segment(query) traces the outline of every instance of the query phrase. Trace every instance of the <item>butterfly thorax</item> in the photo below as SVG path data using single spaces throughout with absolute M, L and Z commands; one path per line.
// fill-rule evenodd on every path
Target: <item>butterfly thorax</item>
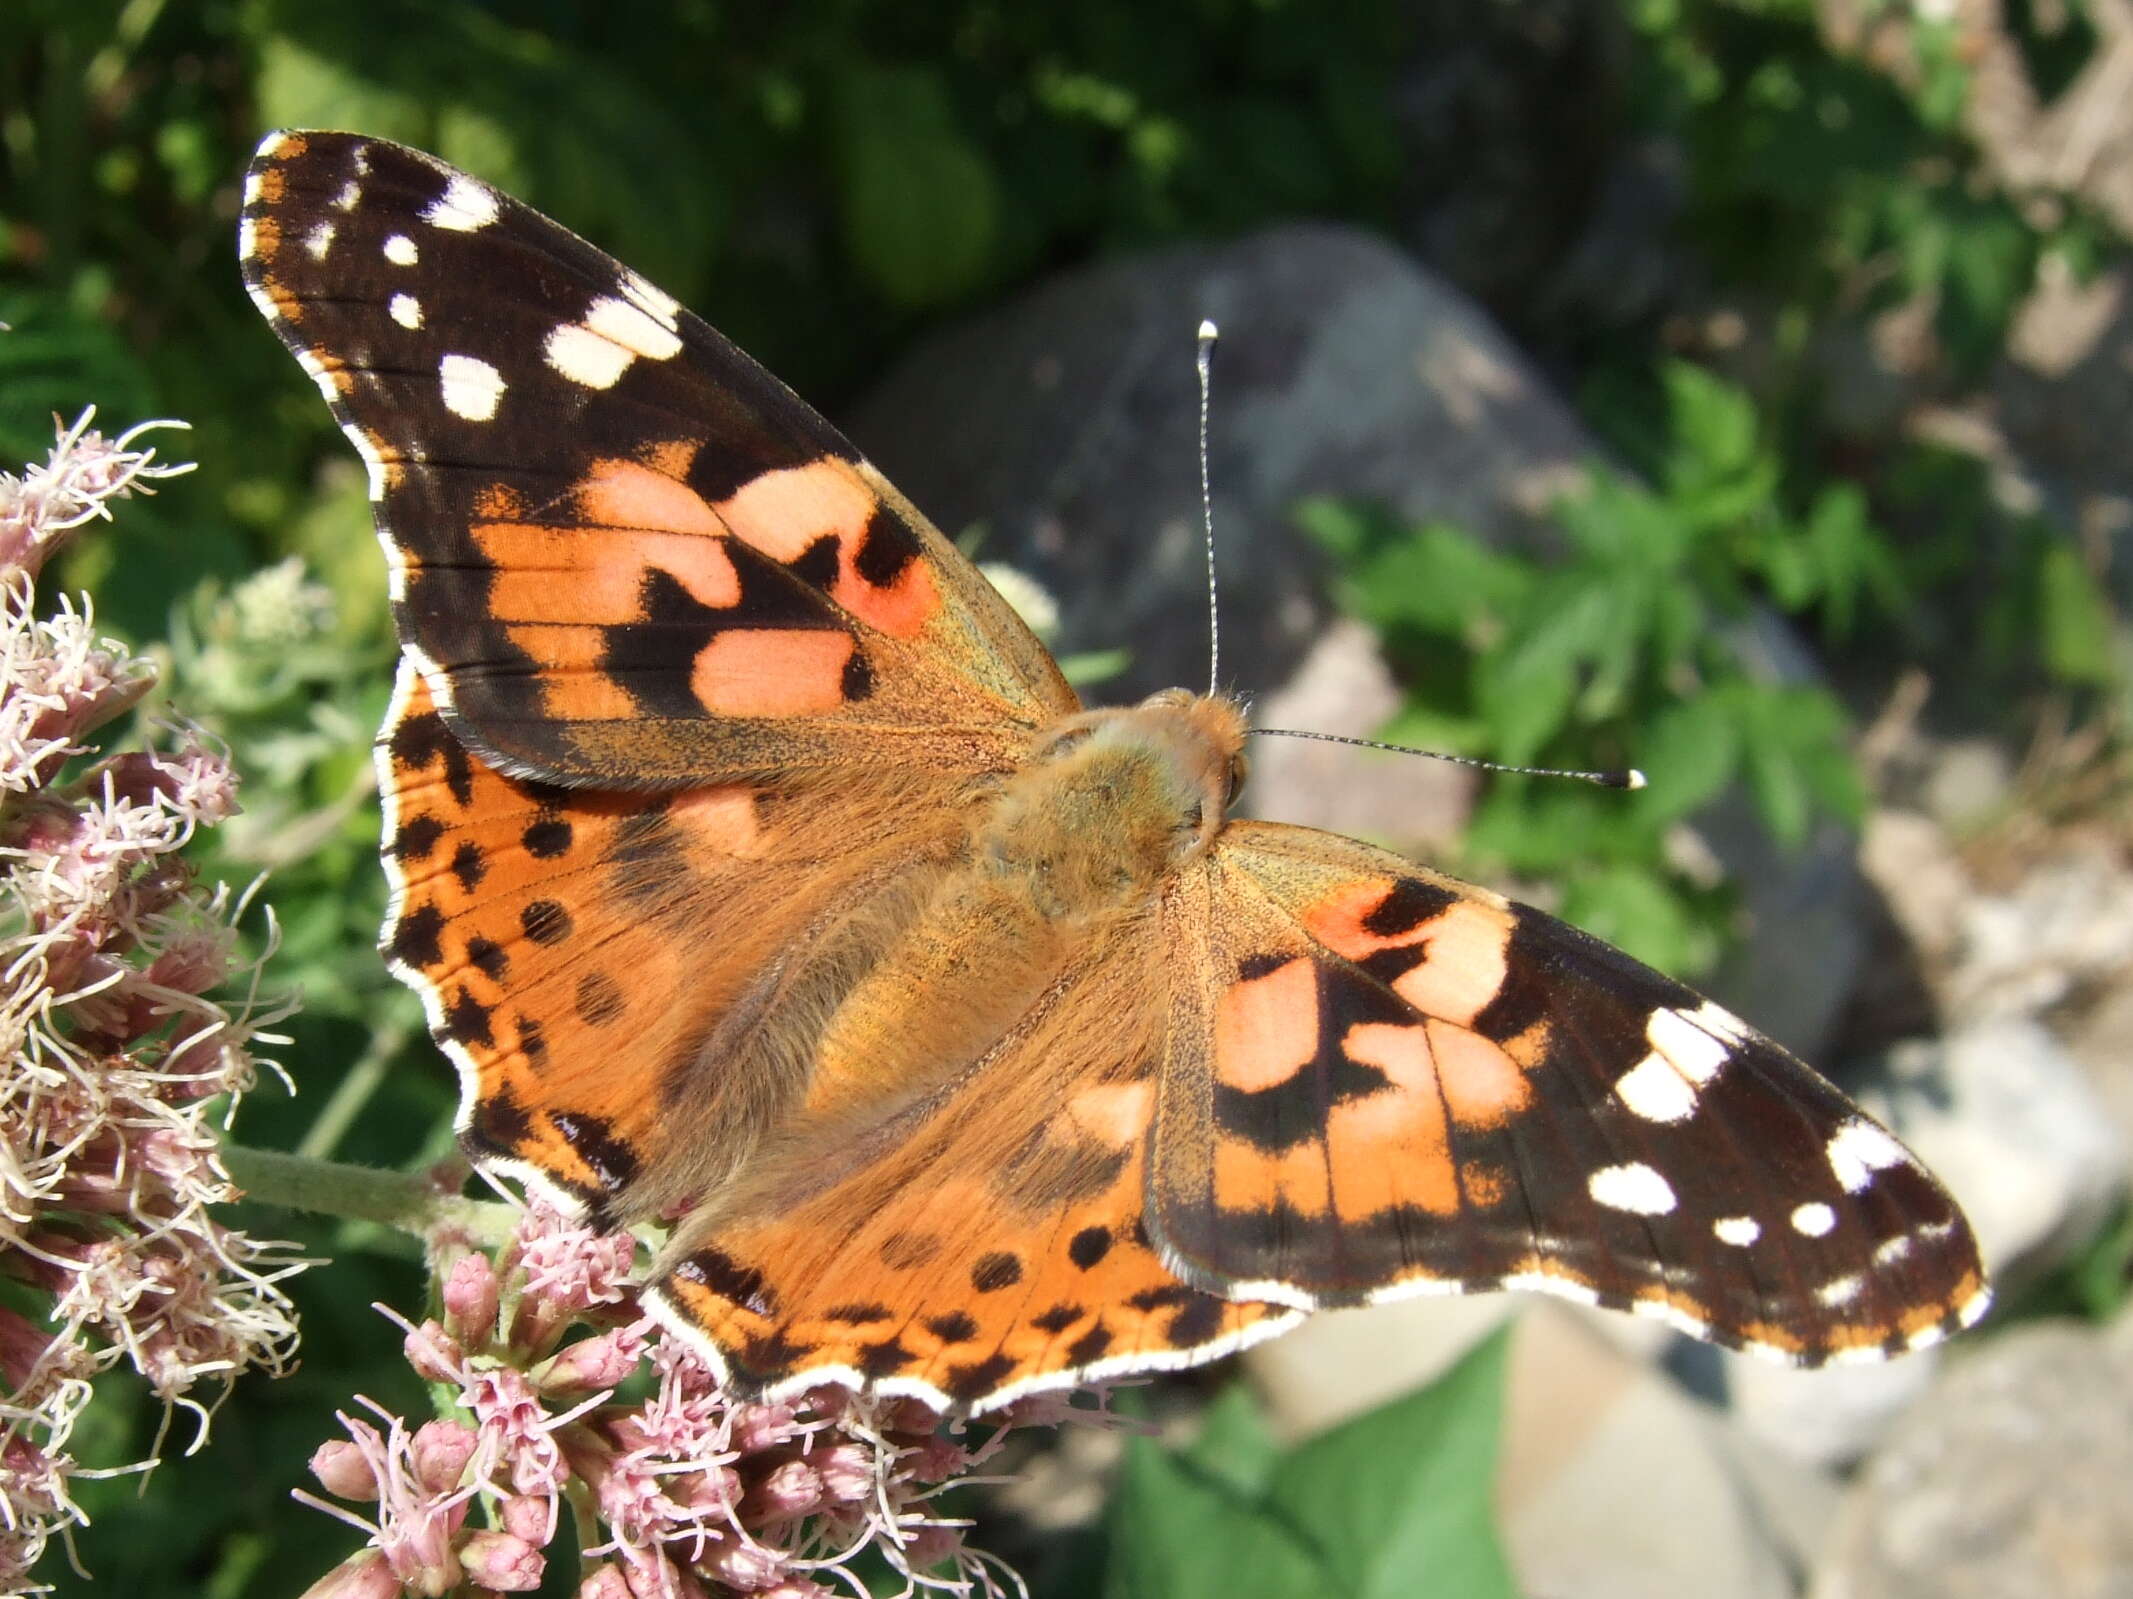
M 1168 690 L 1136 706 L 1080 713 L 1048 729 L 975 820 L 969 848 L 935 879 L 929 892 L 829 1016 L 813 1052 L 813 1069 L 800 1113 L 806 1123 L 880 1114 L 975 1065 L 1091 946 L 1147 912 L 1174 873 L 1208 849 L 1240 777 L 1243 714 L 1233 702 Z
M 1035 911 L 1065 923 L 1113 914 L 1144 902 L 1176 867 L 1205 850 L 1222 824 L 1224 813 L 1242 775 L 1243 715 L 1234 702 L 1170 689 L 1135 706 L 1091 711 L 1063 720 L 1038 740 L 1029 762 L 1011 777 L 976 831 L 973 869 L 1026 892 Z

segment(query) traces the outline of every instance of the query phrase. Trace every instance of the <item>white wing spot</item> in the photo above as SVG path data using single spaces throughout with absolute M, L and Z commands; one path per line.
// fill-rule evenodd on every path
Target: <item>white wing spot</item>
M 1730 1045 L 1737 1045 L 1752 1039 L 1755 1035 L 1752 1029 L 1738 1017 L 1716 1002 L 1706 999 L 1696 1012 L 1688 1013 L 1687 1019 L 1707 1033 Z
M 1588 1181 L 1588 1191 L 1595 1202 L 1612 1209 L 1640 1215 L 1660 1215 L 1672 1213 L 1678 1201 L 1671 1185 L 1653 1168 L 1642 1163 L 1625 1163 L 1595 1170 Z
M 1864 1285 L 1864 1278 L 1859 1274 L 1851 1274 L 1828 1281 L 1815 1291 L 1815 1297 L 1819 1303 L 1828 1308 L 1837 1308 L 1848 1304 L 1857 1299 Z
M 385 258 L 394 265 L 406 267 L 415 265 L 419 257 L 419 253 L 413 240 L 404 234 L 393 234 L 385 240 L 382 248 Z
M 622 346 L 637 356 L 653 360 L 667 361 L 680 352 L 682 343 L 671 318 L 663 318 L 647 312 L 641 305 L 627 301 L 604 298 L 593 303 L 583 321 L 589 330 Z
M 315 259 L 323 259 L 330 249 L 335 233 L 335 225 L 329 221 L 318 223 L 305 238 L 305 249 Z
M 551 331 L 544 343 L 544 357 L 550 368 L 566 379 L 587 388 L 604 390 L 616 383 L 635 359 L 633 352 L 584 326 L 575 323 L 560 325 Z
M 1871 1183 L 1875 1172 L 1908 1162 L 1906 1153 L 1892 1137 L 1875 1124 L 1856 1117 L 1846 1121 L 1828 1141 L 1826 1151 L 1829 1162 L 1842 1187 L 1849 1193 L 1860 1193 Z
M 1687 1119 L 1695 1111 L 1697 1095 L 1691 1083 L 1665 1054 L 1655 1050 L 1615 1081 L 1614 1092 L 1631 1112 L 1644 1120 L 1660 1123 L 1673 1123 Z
M 1713 1233 L 1721 1242 L 1738 1247 L 1746 1247 L 1755 1243 L 1761 1235 L 1761 1226 L 1754 1218 L 1746 1216 L 1735 1216 L 1720 1219 L 1713 1224 Z
M 238 244 L 239 260 L 248 260 L 254 257 L 258 249 L 256 225 L 253 216 L 245 215 L 240 218 Z M 270 306 L 271 302 L 262 297 L 257 300 L 263 306 Z M 269 311 L 270 319 L 278 317 L 278 313 Z
M 633 272 L 625 272 L 619 284 L 622 295 L 630 304 L 652 318 L 671 332 L 677 332 L 680 303 Z
M 1689 1083 L 1700 1086 L 1710 1083 L 1730 1056 L 1728 1024 L 1737 1032 L 1739 1025 L 1729 1014 L 1707 1002 L 1694 1013 L 1668 1008 L 1656 1010 L 1647 1021 L 1646 1036 L 1653 1049 L 1669 1061 Z M 1724 1023 L 1711 1020 L 1713 1011 Z
M 398 325 L 411 330 L 421 328 L 423 317 L 420 303 L 412 294 L 396 293 L 390 299 L 388 306 L 390 316 Z
M 1501 1278 L 1497 1285 L 1502 1290 L 1541 1293 L 1597 1307 L 1601 1301 L 1598 1291 L 1586 1284 L 1558 1274 L 1542 1272 L 1523 1272 Z
M 551 368 L 570 381 L 595 389 L 609 389 L 637 358 L 666 361 L 681 351 L 682 341 L 673 328 L 639 304 L 626 299 L 604 298 L 592 303 L 581 323 L 562 325 L 551 331 L 544 345 L 544 355 Z
M 1810 1202 L 1799 1206 L 1791 1213 L 1790 1221 L 1796 1231 L 1808 1237 L 1822 1237 L 1832 1231 L 1836 1224 L 1836 1214 L 1829 1205 L 1819 1202 Z
M 1704 1319 L 1681 1309 L 1663 1297 L 1640 1296 L 1632 1301 L 1628 1308 L 1631 1314 L 1663 1322 L 1690 1337 L 1707 1338 L 1710 1333 L 1710 1324 Z
M 345 212 L 353 210 L 360 200 L 362 191 L 360 181 L 351 178 L 341 189 L 332 203 L 335 209 Z
M 1893 1264 L 1908 1255 L 1916 1243 L 1912 1234 L 1901 1234 L 1883 1241 L 1873 1252 L 1873 1259 L 1876 1265 L 1884 1266 Z
M 506 386 L 495 366 L 477 358 L 449 353 L 440 361 L 440 392 L 445 407 L 454 414 L 468 420 L 487 421 L 493 417 Z
M 464 175 L 454 173 L 443 195 L 426 207 L 421 215 L 433 225 L 452 231 L 469 232 L 477 230 L 493 222 L 498 212 L 497 197 L 487 187 Z

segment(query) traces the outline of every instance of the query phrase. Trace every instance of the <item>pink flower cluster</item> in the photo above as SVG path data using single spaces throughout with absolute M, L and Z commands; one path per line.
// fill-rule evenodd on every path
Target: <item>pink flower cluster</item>
M 68 531 L 109 513 L 108 502 L 178 471 L 138 445 L 139 427 L 113 440 L 89 429 L 87 416 L 62 431 L 49 461 L 19 477 L 0 473 L 0 1054 L 0 1266 L 22 1291 L 0 1315 L 0 1592 L 32 1591 L 31 1571 L 50 1538 L 82 1520 L 69 1495 L 67 1441 L 99 1371 L 129 1365 L 161 1400 L 209 1416 L 195 1389 L 255 1366 L 279 1371 L 294 1350 L 296 1324 L 278 1281 L 300 1267 L 285 1249 L 222 1226 L 210 1207 L 238 1196 L 219 1160 L 215 1113 L 253 1082 L 249 1044 L 284 1011 L 258 1006 L 255 964 L 234 1007 L 209 996 L 230 980 L 241 900 L 197 885 L 177 852 L 235 810 L 234 779 L 225 756 L 186 732 L 99 759 L 89 736 L 137 703 L 155 681 L 152 667 L 95 633 L 86 601 L 37 615 L 34 575 Z
M 640 1315 L 627 1275 L 635 1246 L 628 1234 L 599 1234 L 535 1205 L 494 1258 L 459 1245 L 440 1250 L 435 1263 L 441 1315 L 406 1329 L 406 1357 L 423 1380 L 449 1392 L 448 1415 L 413 1426 L 365 1399 L 366 1415 L 341 1415 L 348 1437 L 320 1447 L 311 1470 L 330 1495 L 364 1505 L 363 1515 L 301 1492 L 298 1497 L 364 1530 L 368 1545 L 312 1587 L 305 1599 L 366 1599 L 532 1591 L 543 1583 L 563 1532 L 579 1563 L 578 1599 L 686 1599 L 731 1594 L 807 1599 L 868 1592 L 853 1563 L 872 1549 L 913 1589 L 998 1599 L 1019 1582 L 993 1559 L 965 1545 L 966 1523 L 938 1512 L 935 1496 L 993 1454 L 1018 1422 L 1114 1421 L 1109 1412 L 1050 1399 L 992 1421 L 980 1442 L 940 1433 L 941 1416 L 912 1401 L 876 1401 L 828 1387 L 784 1403 L 753 1403 L 724 1392 L 703 1362 Z

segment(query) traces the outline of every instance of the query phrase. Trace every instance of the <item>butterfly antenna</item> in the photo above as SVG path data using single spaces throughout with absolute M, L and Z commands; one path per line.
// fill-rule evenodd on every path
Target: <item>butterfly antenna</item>
M 1501 764 L 1475 758 L 1373 740 L 1314 731 L 1253 728 L 1252 736 L 1276 736 L 1315 740 L 1425 757 L 1504 774 L 1567 778 L 1591 783 L 1605 788 L 1635 790 L 1645 788 L 1647 779 L 1640 770 L 1633 768 L 1615 771 L 1584 771 Z
M 1212 514 L 1209 432 L 1212 355 L 1220 334 L 1213 320 L 1203 319 L 1198 328 L 1196 358 L 1199 386 L 1198 457 L 1208 584 L 1208 602 L 1210 622 L 1210 698 L 1219 692 L 1219 611 L 1217 602 L 1215 548 Z

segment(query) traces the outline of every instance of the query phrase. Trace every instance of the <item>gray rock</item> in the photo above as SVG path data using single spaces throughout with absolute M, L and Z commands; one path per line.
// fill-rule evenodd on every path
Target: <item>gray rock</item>
M 1949 1014 L 1964 1020 L 2034 1015 L 2060 1004 L 2078 990 L 2111 984 L 2133 965 L 2133 873 L 2126 869 L 2117 842 L 2104 838 L 2083 839 L 2077 835 L 2055 852 L 2032 864 L 2008 891 L 1976 895 L 1963 909 L 1959 950 L 1945 989 Z
M 1123 699 L 1207 677 L 1207 636 L 1196 439 L 1195 327 L 1203 316 L 1223 326 L 1215 367 L 1211 452 L 1227 681 L 1252 689 L 1285 682 L 1333 614 L 1322 592 L 1323 560 L 1292 526 L 1295 503 L 1317 493 L 1380 501 L 1413 518 L 1447 517 L 1485 536 L 1543 538 L 1546 511 L 1593 449 L 1573 416 L 1478 310 L 1370 233 L 1328 225 L 1275 228 L 1221 248 L 1179 250 L 1120 261 L 1062 278 L 921 347 L 848 418 L 853 438 L 947 531 L 983 526 L 982 555 L 1024 568 L 1059 600 L 1063 651 L 1130 647 L 1134 664 L 1107 691 Z
M 2020 1328 L 1949 1366 L 1932 1403 L 1917 1406 L 1854 1483 L 1810 1592 L 1815 1599 L 2117 1599 L 2133 1592 L 2133 1323 L 2122 1316 L 2109 1333 L 2069 1323 Z
M 1584 1319 L 1545 1304 L 1522 1316 L 1512 1349 L 1499 1494 L 1508 1549 L 1523 1591 L 1540 1599 L 1793 1599 L 1799 1573 L 1825 1534 L 1838 1500 L 1833 1481 L 1727 1429 L 1721 1418 L 1682 1394 L 1665 1376 L 1620 1353 Z
M 1722 1373 L 1727 1408 L 1737 1428 L 1790 1460 L 1833 1469 L 1851 1465 L 1871 1451 L 1904 1413 L 1931 1389 L 1943 1353 L 1937 1349 L 1882 1363 L 1839 1365 L 1803 1371 L 1739 1353 L 1713 1351 Z
M 2112 1118 L 2082 1066 L 2050 1031 L 2035 1021 L 2008 1018 L 1978 1023 L 1938 1040 L 1912 1040 L 1891 1050 L 1857 1087 L 1860 1102 L 1892 1128 L 1944 1182 L 1965 1209 L 2002 1300 L 2063 1257 L 2065 1250 L 2093 1236 L 2124 1191 L 2128 1151 Z

